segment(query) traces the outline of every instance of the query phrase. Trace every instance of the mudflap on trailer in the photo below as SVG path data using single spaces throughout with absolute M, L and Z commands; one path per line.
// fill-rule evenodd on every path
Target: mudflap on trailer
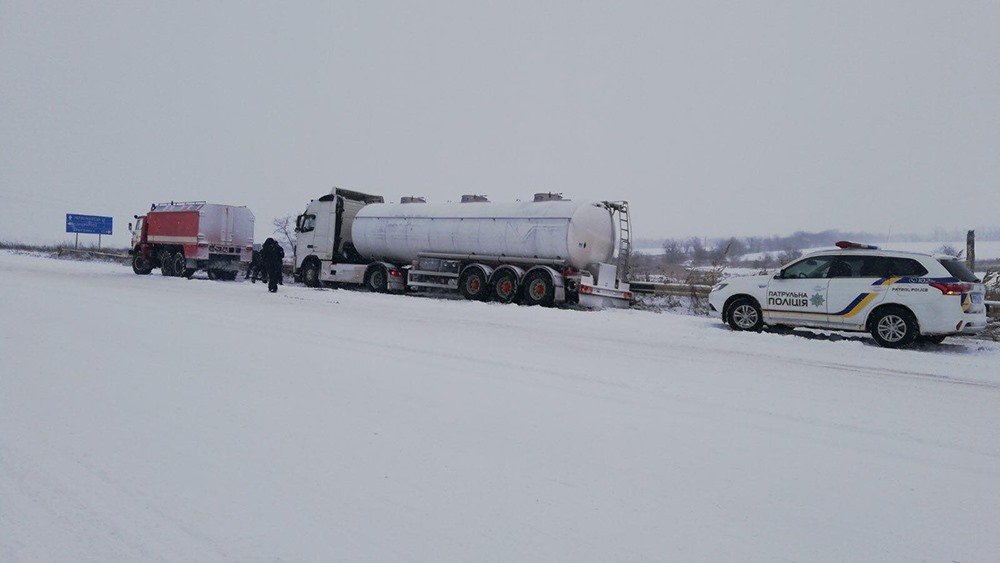
M 614 289 L 609 289 L 582 284 L 581 283 L 579 297 L 579 305 L 584 308 L 593 309 L 616 308 L 626 309 L 630 307 L 632 302 L 632 296 L 631 292 Z
M 579 306 L 592 309 L 615 308 L 629 308 L 633 300 L 633 295 L 627 282 L 617 279 L 617 269 L 615 265 L 605 264 L 598 264 L 598 278 L 596 283 L 591 275 L 585 274 L 581 276 L 579 287 Z

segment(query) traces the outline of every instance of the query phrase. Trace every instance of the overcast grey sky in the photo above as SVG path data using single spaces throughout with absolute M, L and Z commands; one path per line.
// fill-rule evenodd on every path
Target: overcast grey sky
M 64 2 L 4 0 L 0 3 L 0 240 L 63 240 L 65 212 L 115 215 L 115 243 L 126 244 L 125 222 L 154 201 L 198 199 L 248 205 L 257 216 L 257 237 L 266 236 L 272 217 L 300 213 L 307 202 L 337 185 L 397 198 L 413 194 L 440 201 L 477 191 L 499 201 L 529 197 L 534 191 L 558 191 L 574 198 L 630 200 L 636 236 L 761 234 L 832 228 L 909 232 L 1000 225 L 1000 2 L 369 2 Z

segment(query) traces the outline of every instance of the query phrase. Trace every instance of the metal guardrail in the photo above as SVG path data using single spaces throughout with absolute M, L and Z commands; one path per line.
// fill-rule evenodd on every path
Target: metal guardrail
M 985 303 L 987 310 L 987 315 L 992 318 L 1000 318 L 1000 301 L 996 301 L 986 300 Z
M 671 296 L 681 296 L 705 298 L 709 295 L 712 286 L 697 284 L 675 283 L 658 283 L 650 282 L 632 281 L 628 283 L 631 291 L 636 294 L 660 295 Z
M 129 254 L 113 253 L 93 250 L 65 248 L 60 248 L 57 255 L 62 256 L 67 253 L 102 256 L 123 260 L 129 260 Z

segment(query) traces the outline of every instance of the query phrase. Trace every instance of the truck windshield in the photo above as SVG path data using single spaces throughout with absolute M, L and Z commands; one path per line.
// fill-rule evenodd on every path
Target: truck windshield
M 307 215 L 300 215 L 297 222 L 298 224 L 298 230 L 301 232 L 308 232 L 314 230 L 315 227 L 316 215 L 311 214 Z
M 963 261 L 952 259 L 943 259 L 939 261 L 955 279 L 964 282 L 978 282 L 979 280 L 975 275 L 966 265 Z

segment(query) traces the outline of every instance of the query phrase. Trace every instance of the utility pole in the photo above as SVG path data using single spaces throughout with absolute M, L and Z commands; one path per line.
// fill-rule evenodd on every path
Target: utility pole
M 967 233 L 967 240 L 966 259 L 968 268 L 973 272 L 975 272 L 975 231 L 970 229 Z

